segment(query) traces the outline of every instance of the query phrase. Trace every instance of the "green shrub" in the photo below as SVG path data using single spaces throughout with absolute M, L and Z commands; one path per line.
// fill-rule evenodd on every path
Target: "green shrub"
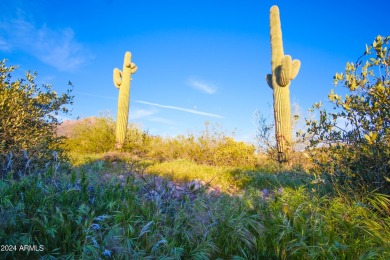
M 152 140 L 156 139 L 157 137 L 152 136 L 146 131 L 144 131 L 138 127 L 134 124 L 129 124 L 126 134 L 126 140 L 124 145 L 123 148 L 124 151 L 129 152 L 133 155 L 137 157 L 144 157 L 147 155 L 148 149 Z
M 171 156 L 174 159 L 186 159 L 191 160 L 199 164 L 202 164 L 214 166 L 230 166 L 234 167 L 239 166 L 254 166 L 256 162 L 255 149 L 253 145 L 242 142 L 238 142 L 228 135 L 217 126 L 210 126 L 207 121 L 205 124 L 205 130 L 203 131 L 197 136 L 191 134 L 187 137 L 181 136 L 175 139 L 170 139 L 166 147 L 166 151 L 170 151 Z
M 225 135 L 225 133 L 214 128 L 210 130 L 207 123 L 206 128 L 198 137 L 190 133 L 188 136 L 181 135 L 174 137 L 167 137 L 153 136 L 129 123 L 126 140 L 122 148 L 122 152 L 128 153 L 135 158 L 144 158 L 153 159 L 161 162 L 180 159 L 186 159 L 201 164 L 216 166 L 254 166 L 257 161 L 254 146 L 243 142 L 236 141 L 231 137 Z M 73 157 L 77 157 L 89 154 L 95 154 L 106 153 L 114 150 L 115 138 L 115 123 L 110 116 L 101 117 L 87 118 L 72 126 L 66 145 Z
M 225 137 L 220 140 L 220 142 L 216 148 L 212 158 L 213 158 L 215 165 L 220 165 L 220 166 L 224 165 L 231 166 L 253 166 L 256 160 L 254 155 L 255 149 L 253 145 L 249 145 L 243 142 L 239 142 L 230 137 Z
M 115 122 L 109 117 L 94 117 L 83 119 L 72 127 L 69 138 L 66 142 L 66 147 L 72 152 L 81 154 L 86 153 L 102 153 L 110 151 L 114 149 L 115 141 Z
M 314 158 L 321 171 L 329 173 L 332 181 L 340 187 L 347 187 L 375 189 L 381 192 L 389 193 L 390 189 L 390 80 L 390 57 L 388 49 L 390 38 L 378 36 L 370 47 L 366 47 L 365 53 L 354 63 L 347 63 L 345 74 L 337 73 L 334 78 L 336 86 L 340 81 L 349 93 L 343 97 L 332 92 L 327 96 L 334 107 L 334 112 L 327 112 L 324 108 L 320 111 L 321 104 L 315 104 L 314 108 L 320 110 L 319 121 L 307 120 L 308 133 L 312 134 L 311 147 L 318 147 L 314 151 Z M 319 155 L 324 156 L 323 160 L 319 160 Z
M 68 131 L 68 137 L 65 142 L 65 146 L 69 151 L 74 163 L 79 160 L 76 157 L 113 152 L 115 149 L 115 123 L 112 117 L 108 115 L 103 115 L 99 117 L 92 117 L 83 119 L 70 125 Z M 122 151 L 126 152 L 139 157 L 145 155 L 147 151 L 148 143 L 152 137 L 146 132 L 139 129 L 134 124 L 129 124 L 127 134 L 126 141 L 122 148 Z
M 0 64 L 0 161 L 1 167 L 0 172 L 0 176 L 11 172 L 16 176 L 30 173 L 42 168 L 51 160 L 54 156 L 56 160 L 62 158 L 62 151 L 59 146 L 61 143 L 61 138 L 55 136 L 56 127 L 60 124 L 57 117 L 60 112 L 64 113 L 68 113 L 67 105 L 72 103 L 73 98 L 70 94 L 72 90 L 68 90 L 65 94 L 59 95 L 52 89 L 51 85 L 42 85 L 42 87 L 37 86 L 34 82 L 37 73 L 26 72 L 25 79 L 18 79 L 15 81 L 11 81 L 11 73 L 17 68 L 14 66 L 7 67 L 4 59 Z

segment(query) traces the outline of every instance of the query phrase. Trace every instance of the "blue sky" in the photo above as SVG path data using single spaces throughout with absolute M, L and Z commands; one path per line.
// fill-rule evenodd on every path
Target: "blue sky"
M 365 44 L 370 44 L 377 35 L 390 35 L 390 24 L 388 20 L 389 1 L 385 0 L 368 3 L 364 1 L 260 1 L 212 1 L 208 0 L 186 1 L 134 1 L 100 0 L 92 1 L 0 0 L 0 59 L 7 58 L 9 65 L 20 65 L 16 77 L 28 70 L 38 71 L 37 83 L 51 83 L 58 92 L 64 92 L 69 80 L 74 84 L 75 102 L 71 118 L 95 116 L 109 111 L 115 118 L 118 92 L 112 81 L 112 72 L 115 67 L 122 69 L 124 52 L 131 50 L 134 62 L 138 67 L 131 84 L 130 120 L 153 134 L 173 135 L 202 131 L 205 121 L 219 125 L 228 132 L 235 132 L 238 139 L 252 141 L 256 132 L 255 111 L 259 110 L 266 115 L 272 114 L 272 90 L 266 85 L 265 74 L 270 73 L 269 8 L 276 3 L 280 9 L 285 54 L 302 61 L 301 71 L 291 85 L 291 101 L 297 103 L 304 112 L 314 103 L 320 101 L 326 102 L 327 95 L 333 87 L 333 74 L 344 71 L 346 61 L 355 61 L 364 51 Z

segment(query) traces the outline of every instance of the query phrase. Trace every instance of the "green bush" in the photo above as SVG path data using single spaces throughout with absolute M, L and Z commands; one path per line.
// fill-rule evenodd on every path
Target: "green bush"
M 311 148 L 317 147 L 313 152 L 315 161 L 319 167 L 319 170 L 330 174 L 331 180 L 339 187 L 355 188 L 366 189 L 375 189 L 389 194 L 390 188 L 390 99 L 390 57 L 388 49 L 390 38 L 378 36 L 370 47 L 366 46 L 366 52 L 354 63 L 347 63 L 345 73 L 337 73 L 334 78 L 336 86 L 340 81 L 349 93 L 344 98 L 333 91 L 327 96 L 334 107 L 334 112 L 329 112 L 324 109 L 320 110 L 321 104 L 315 104 L 313 108 L 321 111 L 319 120 L 307 120 L 308 133 L 313 135 L 311 142 Z
M 254 146 L 243 142 L 239 142 L 228 136 L 222 131 L 215 126 L 210 128 L 208 123 L 206 122 L 205 130 L 198 136 L 191 134 L 187 136 L 182 135 L 172 138 L 153 138 L 149 145 L 149 150 L 148 154 L 149 158 L 153 158 L 161 161 L 168 160 L 185 159 L 190 160 L 199 164 L 203 164 L 213 166 L 254 166 L 256 162 L 255 150 Z
M 126 139 L 122 151 L 130 154 L 135 158 L 147 158 L 156 160 L 160 162 L 181 159 L 186 159 L 201 164 L 217 166 L 254 166 L 256 162 L 255 151 L 254 146 L 241 142 L 236 141 L 232 138 L 227 136 L 224 132 L 220 131 L 215 128 L 210 129 L 206 123 L 206 129 L 198 136 L 191 134 L 187 136 L 181 135 L 174 137 L 167 137 L 153 136 L 131 124 L 128 127 Z M 106 153 L 114 150 L 115 138 L 115 123 L 111 117 L 106 116 L 104 117 L 88 118 L 83 120 L 72 127 L 67 141 L 66 146 L 74 156 L 89 154 L 93 154 Z
M 253 145 L 237 141 L 228 135 L 217 126 L 210 126 L 207 121 L 205 124 L 205 130 L 198 136 L 191 135 L 186 138 L 182 138 L 180 142 L 182 146 L 182 150 L 185 150 L 186 157 L 181 159 L 188 159 L 200 164 L 203 164 L 215 166 L 254 166 L 256 162 L 255 149 Z
M 115 150 L 115 122 L 110 115 L 103 115 L 99 117 L 92 117 L 79 120 L 69 126 L 67 137 L 68 137 L 65 142 L 65 146 L 69 151 L 75 155 L 90 154 L 98 154 L 110 152 Z M 129 124 L 127 130 L 126 141 L 123 147 L 122 151 L 134 154 L 135 155 L 142 156 L 146 154 L 148 143 L 153 137 L 146 132 L 144 132 L 138 128 L 133 124 Z
M 111 118 L 107 117 L 94 117 L 90 118 L 86 118 L 74 125 L 70 132 L 70 136 L 66 142 L 66 147 L 71 151 L 75 153 L 101 153 L 110 151 L 114 149 L 115 139 L 115 122 Z
M 255 149 L 253 145 L 249 145 L 243 142 L 239 142 L 230 137 L 224 137 L 220 142 L 218 146 L 215 151 L 213 158 L 215 164 L 220 166 L 224 165 L 231 166 L 254 166 L 256 159 L 254 155 Z
M 44 167 L 54 156 L 56 160 L 62 158 L 62 151 L 59 146 L 61 143 L 61 138 L 55 136 L 56 127 L 60 124 L 57 117 L 60 112 L 64 113 L 68 113 L 67 105 L 72 103 L 73 98 L 70 94 L 72 90 L 68 90 L 65 94 L 59 95 L 52 89 L 51 85 L 42 85 L 42 87 L 37 86 L 34 81 L 37 74 L 28 72 L 25 75 L 26 79 L 18 79 L 15 81 L 11 81 L 11 73 L 17 68 L 14 66 L 7 67 L 4 59 L 0 64 L 0 161 L 1 167 L 0 172 L 0 176 L 13 172 L 14 176 L 18 176 L 31 173 Z

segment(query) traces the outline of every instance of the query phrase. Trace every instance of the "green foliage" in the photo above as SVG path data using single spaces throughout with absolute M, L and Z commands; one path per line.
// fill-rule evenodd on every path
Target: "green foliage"
M 157 159 L 161 161 L 163 160 L 186 159 L 201 164 L 216 166 L 254 166 L 256 162 L 255 151 L 254 146 L 243 142 L 239 142 L 228 136 L 216 126 L 211 127 L 207 121 L 205 124 L 205 130 L 201 132 L 198 136 L 191 134 L 187 136 L 179 136 L 175 138 L 158 139 L 156 138 L 151 141 L 150 148 L 149 157 Z
M 386 259 L 390 256 L 389 251 L 390 220 L 388 216 L 384 218 L 379 214 L 371 209 L 369 205 L 369 199 L 362 197 L 336 197 L 320 196 L 316 193 L 307 191 L 304 187 L 296 189 L 285 188 L 280 192 L 276 192 L 273 198 L 264 209 L 264 225 L 269 228 L 263 238 L 267 247 L 266 251 L 273 252 L 279 259 Z M 382 205 L 382 210 L 386 209 L 390 199 L 377 194 L 371 194 L 370 198 Z M 384 227 L 381 231 L 379 227 Z
M 164 138 L 157 136 L 153 136 L 130 124 L 126 132 L 127 134 L 126 140 L 121 149 L 130 154 L 135 158 L 147 158 L 162 161 L 181 159 L 186 159 L 201 164 L 220 166 L 254 166 L 256 162 L 255 151 L 254 146 L 241 142 L 236 141 L 215 127 L 210 127 L 207 122 L 205 129 L 198 137 L 192 134 L 186 136 L 180 135 L 176 137 L 170 137 Z M 109 117 L 101 117 L 85 119 L 74 126 L 68 139 L 66 145 L 73 157 L 85 156 L 85 154 L 93 154 L 109 152 L 114 150 L 115 130 L 114 121 Z
M 101 161 L 72 170 L 71 174 L 54 176 L 43 174 L 24 177 L 19 181 L 0 179 L 0 245 L 43 245 L 44 251 L 28 252 L 23 251 L 1 252 L 4 259 L 44 258 L 79 259 L 137 259 L 141 258 L 194 259 L 338 259 L 388 259 L 390 250 L 390 221 L 388 209 L 389 197 L 372 193 L 369 197 L 335 197 L 321 196 L 312 189 L 320 189 L 323 185 L 297 187 L 305 183 L 303 175 L 281 174 L 272 180 L 271 175 L 251 174 L 255 183 L 247 185 L 257 188 L 244 190 L 238 194 L 211 196 L 201 190 L 192 196 L 174 197 L 168 184 L 153 182 L 156 178 L 147 175 L 137 178 L 139 171 L 135 166 L 110 175 L 105 173 L 111 171 L 108 165 Z M 261 189 L 268 181 L 279 185 L 274 189 Z
M 107 157 L 116 157 L 110 160 L 121 159 L 118 152 L 114 153 L 116 136 L 115 123 L 110 115 L 103 115 L 101 116 L 82 119 L 69 126 L 69 132 L 68 136 L 63 145 L 69 150 L 69 154 L 74 164 L 82 163 L 82 158 L 90 157 L 95 159 L 100 158 L 102 154 L 107 153 Z M 139 157 L 145 156 L 148 150 L 148 144 L 152 138 L 148 133 L 144 132 L 132 124 L 129 124 L 126 133 L 126 141 L 123 145 L 122 149 L 134 156 Z
M 382 192 L 389 193 L 390 187 L 390 78 L 390 57 L 388 49 L 390 38 L 378 36 L 370 47 L 366 46 L 366 52 L 354 63 L 347 63 L 345 73 L 337 73 L 334 78 L 336 86 L 340 81 L 349 93 L 343 98 L 332 90 L 328 97 L 334 108 L 334 112 L 328 112 L 324 109 L 320 110 L 320 115 L 319 121 L 307 120 L 308 133 L 312 134 L 311 147 L 319 147 L 316 151 L 315 159 L 321 170 L 331 174 L 332 180 L 342 185 L 349 184 L 355 187 L 367 186 L 371 189 L 376 189 Z M 319 160 L 319 153 L 327 155 L 323 161 Z M 315 108 L 320 109 L 320 104 L 316 104 Z
M 0 62 L 0 119 L 1 123 L 0 128 L 0 176 L 11 172 L 15 175 L 21 175 L 29 173 L 44 167 L 47 162 L 52 158 L 54 153 L 55 157 L 61 156 L 61 150 L 59 146 L 61 142 L 61 138 L 56 137 L 55 132 L 56 127 L 60 124 L 56 116 L 60 113 L 68 113 L 67 105 L 72 103 L 73 98 L 70 94 L 72 90 L 68 90 L 65 94 L 59 95 L 54 91 L 50 85 L 37 86 L 34 82 L 37 73 L 26 72 L 25 79 L 18 79 L 15 81 L 11 81 L 11 74 L 17 68 L 14 66 L 7 67 L 4 60 Z
M 115 141 L 115 122 L 111 118 L 107 116 L 108 117 L 96 117 L 83 119 L 74 126 L 66 142 L 66 146 L 71 152 L 78 153 L 99 153 L 106 152 L 110 151 L 114 149 Z

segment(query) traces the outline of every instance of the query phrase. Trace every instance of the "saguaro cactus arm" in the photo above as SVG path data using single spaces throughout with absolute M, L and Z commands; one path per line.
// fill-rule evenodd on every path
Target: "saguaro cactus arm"
M 138 67 L 133 63 L 131 63 L 131 68 L 130 66 L 131 70 L 131 74 L 135 73 L 138 69 Z
M 292 59 L 290 55 L 287 55 L 283 56 L 282 61 L 280 66 L 276 68 L 276 78 L 278 85 L 282 86 L 283 87 L 287 86 L 290 82 L 292 80 L 297 76 L 300 66 L 300 62 L 301 61 L 297 60 L 292 61 Z
M 126 51 L 124 59 L 123 71 L 127 72 L 131 72 L 129 73 L 132 74 L 136 72 L 138 68 L 137 67 L 134 63 L 131 62 L 131 53 Z M 113 72 L 113 77 L 114 83 L 117 88 L 119 88 L 122 83 L 122 71 L 117 68 L 115 68 Z
M 115 68 L 113 72 L 113 79 L 115 87 L 119 89 L 122 83 L 122 71 L 117 68 Z
M 300 69 L 301 64 L 300 60 L 296 59 L 292 61 L 291 74 L 290 80 L 291 80 L 295 79 L 298 74 L 298 73 Z

